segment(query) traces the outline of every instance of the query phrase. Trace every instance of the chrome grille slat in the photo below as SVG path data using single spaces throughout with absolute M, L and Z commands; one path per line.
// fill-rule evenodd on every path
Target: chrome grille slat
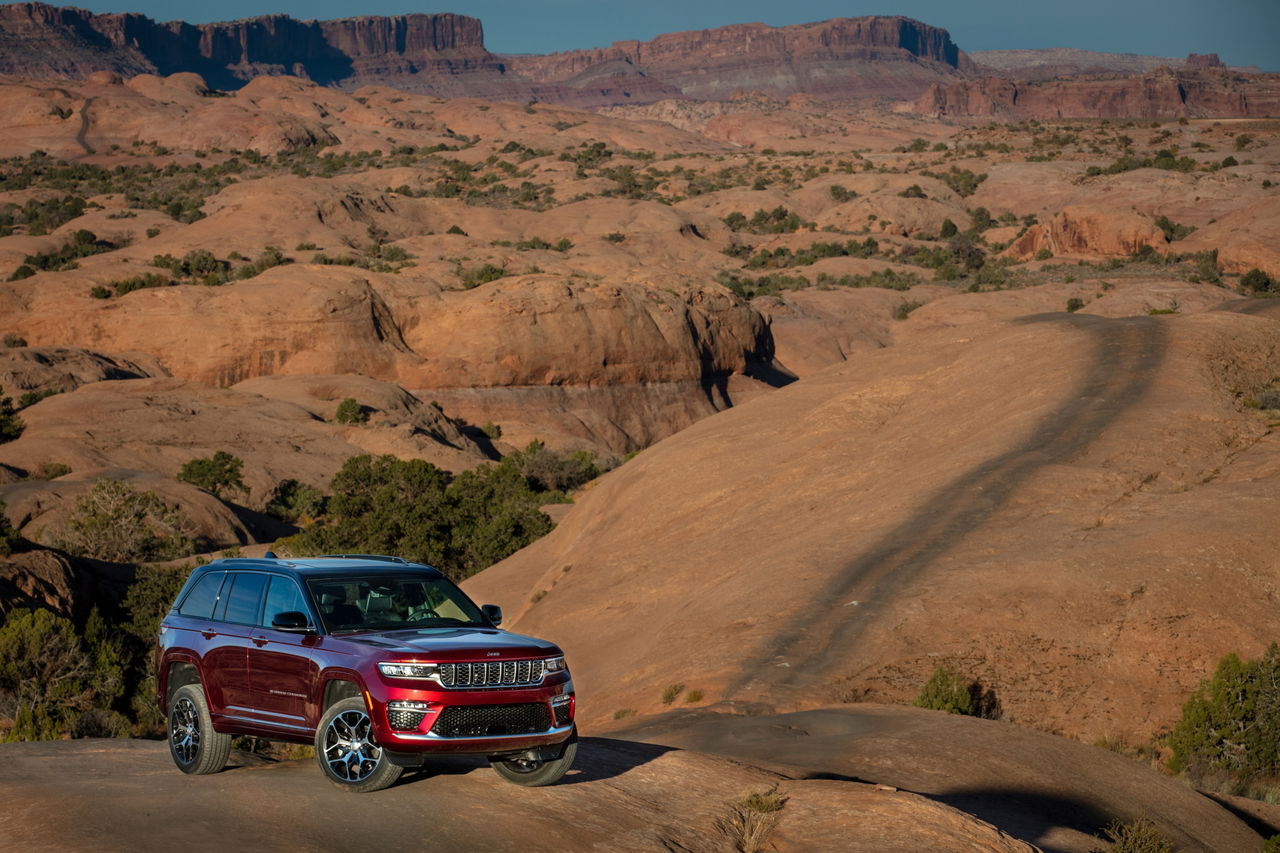
M 522 660 L 516 661 L 438 663 L 439 682 L 446 688 L 524 686 L 538 684 L 543 680 L 545 665 L 542 660 Z

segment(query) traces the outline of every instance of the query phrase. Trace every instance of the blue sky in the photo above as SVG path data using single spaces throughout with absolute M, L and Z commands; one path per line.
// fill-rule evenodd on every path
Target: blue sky
M 949 30 L 954 41 L 964 50 L 1064 47 L 1178 57 L 1190 52 L 1219 53 L 1229 65 L 1253 65 L 1280 72 L 1280 0 L 1007 0 L 906 0 L 862 3 L 831 0 L 568 0 L 446 0 L 426 5 L 398 0 L 229 0 L 215 5 L 188 0 L 97 0 L 73 3 L 100 12 L 138 11 L 162 21 L 178 18 L 197 23 L 281 12 L 301 19 L 448 11 L 475 16 L 483 21 L 489 50 L 507 53 L 538 53 L 606 45 L 616 40 L 649 38 L 660 33 L 753 21 L 779 25 L 873 14 L 902 14 Z

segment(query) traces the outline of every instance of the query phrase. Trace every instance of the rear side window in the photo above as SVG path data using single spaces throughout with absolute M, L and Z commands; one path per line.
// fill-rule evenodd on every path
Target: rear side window
M 262 618 L 262 624 L 269 627 L 274 616 L 282 612 L 297 611 L 307 615 L 308 609 L 300 590 L 295 582 L 287 578 L 273 575 L 270 579 L 267 596 Z
M 201 578 L 184 599 L 179 609 L 179 613 L 184 616 L 207 619 L 211 617 L 225 573 L 219 572 L 211 572 Z
M 257 624 L 260 603 L 267 576 L 263 574 L 251 573 L 231 573 L 229 580 L 230 591 L 222 596 L 226 601 L 225 611 L 222 617 L 224 621 L 245 624 Z

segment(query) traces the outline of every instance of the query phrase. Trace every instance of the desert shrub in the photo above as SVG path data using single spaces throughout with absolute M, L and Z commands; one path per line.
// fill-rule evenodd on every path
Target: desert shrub
M 20 546 L 22 539 L 17 530 L 12 527 L 5 512 L 6 506 L 4 502 L 0 500 L 0 556 L 9 556 Z
M 934 173 L 926 170 L 920 173 L 925 176 L 934 178 L 942 182 L 959 195 L 965 197 L 972 195 L 981 183 L 987 179 L 988 175 L 984 173 L 976 174 L 970 170 L 952 166 L 948 172 Z
M 958 227 L 951 219 L 946 218 L 941 225 L 939 235 L 941 239 L 947 239 L 955 236 L 958 232 Z
M 18 266 L 5 281 L 9 282 L 13 282 L 36 276 L 36 270 L 31 266 L 25 263 Z
M 857 197 L 857 193 L 842 186 L 838 185 L 833 185 L 828 188 L 830 197 L 835 201 L 839 203 L 846 202 Z
M 915 310 L 922 306 L 925 303 L 915 300 L 903 300 L 895 309 L 893 313 L 894 320 L 905 320 Z
M 1239 165 L 1238 161 L 1232 156 L 1229 155 L 1221 161 L 1221 168 L 1231 168 Z
M 192 544 L 187 532 L 191 524 L 176 508 L 168 506 L 153 492 L 136 490 L 122 481 L 98 477 L 88 493 L 79 498 L 60 530 L 54 533 L 51 544 L 73 554 L 115 562 L 135 562 L 172 559 L 191 552 Z
M 267 513 L 283 520 L 296 523 L 313 521 L 323 513 L 325 505 L 324 494 L 318 489 L 305 485 L 294 479 L 286 479 L 277 484 L 265 507 Z
M 1234 146 L 1237 151 L 1243 151 L 1253 142 L 1254 137 L 1249 134 L 1239 134 L 1235 139 Z
M 974 715 L 974 705 L 969 681 L 955 671 L 944 665 L 939 665 L 913 702 L 914 706 L 955 714 Z
M 1094 853 L 1176 853 L 1177 849 L 1171 841 L 1161 835 L 1153 822 L 1144 817 L 1131 822 L 1123 822 L 1118 819 L 1113 821 L 1104 831 L 1110 843 L 1105 848 L 1096 848 Z
M 1168 743 L 1173 753 L 1169 763 L 1174 772 L 1185 772 L 1195 781 L 1226 775 L 1240 785 L 1255 779 L 1280 776 L 1280 645 L 1273 643 L 1259 660 L 1244 661 L 1234 654 L 1228 654 L 1220 660 L 1213 676 L 1202 683 L 1183 705 L 1181 718 L 1169 736 Z
M 804 221 L 796 214 L 781 206 L 770 210 L 758 209 L 749 220 L 744 214 L 734 211 L 721 220 L 733 231 L 745 231 L 758 234 L 766 234 L 789 233 L 811 224 Z
M 1243 289 L 1254 292 L 1266 292 L 1278 288 L 1278 283 L 1261 270 L 1254 267 L 1240 277 L 1240 285 Z
M 1280 853 L 1280 834 L 1274 834 L 1263 843 L 1262 853 Z
M 0 205 L 0 237 L 12 235 L 15 225 L 26 225 L 28 234 L 41 235 L 49 233 L 62 225 L 83 214 L 86 206 L 86 199 L 76 196 L 66 196 L 61 198 L 51 198 L 43 200 L 31 199 L 21 205 L 10 203 Z
M 769 836 L 776 825 L 786 801 L 785 797 L 778 793 L 775 787 L 763 792 L 749 792 L 732 805 L 728 821 L 720 823 L 721 828 L 729 835 L 739 853 L 756 853 L 765 849 Z
M 917 184 L 913 184 L 897 194 L 899 196 L 905 198 L 917 198 L 922 199 L 927 198 L 927 196 L 921 187 Z
M 78 266 L 77 259 L 100 253 L 112 251 L 124 244 L 99 239 L 92 231 L 81 229 L 73 233 L 70 239 L 61 247 L 51 252 L 29 255 L 24 258 L 24 265 L 40 270 L 55 271 L 74 269 Z
M 298 534 L 275 543 L 280 550 L 299 555 L 341 552 L 390 553 L 434 565 L 458 581 L 500 560 L 551 531 L 552 521 L 538 508 L 547 498 L 532 488 L 514 464 L 507 461 L 462 472 L 456 477 L 422 460 L 400 460 L 391 456 L 373 457 L 365 455 L 350 458 L 330 483 L 332 493 L 321 519 Z
M 0 628 L 0 715 L 14 719 L 14 726 L 3 735 L 6 741 L 56 739 L 69 735 L 125 734 L 123 720 L 109 709 L 122 690 L 122 652 L 95 609 L 86 626 L 86 642 L 82 642 L 70 620 L 43 609 L 34 611 L 14 610 Z
M 594 454 L 584 451 L 563 453 L 549 449 L 542 442 L 534 440 L 522 450 L 511 454 L 504 460 L 515 466 L 535 490 L 550 492 L 566 492 L 577 488 L 600 475 L 601 470 L 595 461 Z
M 701 690 L 694 689 L 696 690 L 691 690 L 686 694 L 685 699 L 686 703 L 692 704 L 700 702 L 704 697 L 704 692 Z
M 221 499 L 223 489 L 234 489 L 244 492 L 248 491 L 241 477 L 242 460 L 226 451 L 218 451 L 211 457 L 193 459 L 184 464 L 177 478 L 210 492 Z
M 1036 254 L 1034 259 L 1038 261 L 1045 261 L 1053 258 L 1053 252 L 1047 248 L 1041 248 Z
M 1085 304 L 1082 299 L 1075 297 L 1068 298 L 1066 305 L 1066 311 L 1073 313 L 1082 309 Z
M 621 243 L 626 239 L 624 234 L 621 232 L 611 232 L 603 236 L 605 240 L 612 243 Z
M 1173 242 L 1184 238 L 1197 230 L 1195 226 L 1188 226 L 1173 222 L 1166 216 L 1162 215 L 1156 218 L 1155 223 L 1163 232 L 1167 241 Z
M 496 440 L 502 437 L 502 429 L 500 425 L 490 421 L 480 427 L 482 433 L 490 440 Z
M 499 279 L 507 275 L 506 270 L 491 263 L 487 263 L 479 267 L 458 272 L 462 285 L 466 289 L 472 289 L 479 286 Z
M 20 436 L 25 426 L 22 420 L 17 415 L 14 407 L 11 398 L 0 396 L 0 443 L 5 443 L 14 440 Z
M 674 683 L 666 686 L 663 690 L 661 696 L 661 700 L 664 705 L 671 705 L 684 689 L 683 683 Z
M 28 475 L 29 479 L 44 480 L 51 480 L 65 475 L 71 473 L 72 469 L 70 466 L 64 463 L 50 461 L 46 461 L 41 463 L 32 471 Z
M 369 416 L 368 411 L 354 398 L 349 397 L 343 399 L 339 404 L 335 412 L 334 420 L 340 424 L 360 424 L 367 423 Z
M 25 347 L 28 345 L 26 339 L 18 335 L 11 333 L 6 333 L 3 337 L 3 346 L 8 349 Z

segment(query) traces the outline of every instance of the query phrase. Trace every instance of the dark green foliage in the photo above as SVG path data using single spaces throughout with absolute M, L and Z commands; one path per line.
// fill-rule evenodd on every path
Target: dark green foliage
M 1155 223 L 1163 232 L 1167 241 L 1172 242 L 1185 238 L 1196 230 L 1196 226 L 1187 226 L 1172 222 L 1168 217 L 1162 215 L 1156 218 Z
M 805 289 L 810 286 L 809 280 L 803 276 L 792 276 L 781 273 L 772 273 L 756 278 L 734 274 L 727 271 L 721 271 L 717 277 L 717 282 L 725 286 L 742 299 L 752 299 L 758 296 L 770 295 L 775 296 L 785 291 Z
M 1177 849 L 1173 843 L 1160 834 L 1155 824 L 1149 819 L 1142 818 L 1126 823 L 1117 819 L 1112 821 L 1104 831 L 1110 843 L 1104 848 L 1097 849 L 1093 853 L 1177 853 Z
M 1221 168 L 1231 168 L 1239 165 L 1238 161 L 1234 157 L 1229 155 L 1221 161 Z
M 970 211 L 971 223 L 971 229 L 979 233 L 993 227 L 997 224 L 985 207 L 977 207 Z
M 970 682 L 955 671 L 943 665 L 939 665 L 913 702 L 914 706 L 955 714 L 974 715 L 974 704 L 970 689 Z
M 1218 249 L 1197 252 L 1190 256 L 1189 260 L 1194 264 L 1193 272 L 1189 277 L 1191 281 L 1196 282 L 1203 281 L 1211 283 L 1220 283 L 1222 271 L 1218 259 Z
M 324 512 L 325 498 L 320 490 L 303 484 L 295 479 L 287 479 L 278 483 L 265 508 L 267 513 L 283 520 L 295 523 L 311 523 Z
M 625 235 L 620 232 L 611 232 L 603 236 L 605 240 L 612 243 L 622 243 L 625 239 Z
M 349 397 L 343 399 L 337 407 L 334 418 L 337 423 L 350 425 L 367 423 L 370 413 L 354 398 Z
M 723 218 L 724 223 L 733 231 L 747 231 L 751 233 L 764 234 L 790 233 L 812 224 L 805 222 L 796 214 L 780 206 L 768 211 L 759 208 L 749 220 L 744 214 L 736 211 Z
M 1051 259 L 1053 255 L 1052 251 L 1047 248 L 1043 248 L 1037 252 L 1034 259 L 1038 261 L 1043 261 Z
M 548 497 L 537 492 L 511 461 L 463 472 L 455 478 L 423 460 L 402 461 L 390 456 L 360 456 L 349 459 L 331 483 L 332 494 L 323 521 L 277 543 L 278 548 L 300 555 L 349 551 L 395 554 L 437 566 L 456 581 L 469 576 L 549 532 L 553 524 L 538 508 Z
M 1174 753 L 1169 765 L 1173 770 L 1187 772 L 1194 781 L 1225 773 L 1242 784 L 1254 779 L 1280 777 L 1280 645 L 1273 643 L 1259 660 L 1243 661 L 1233 653 L 1222 658 L 1212 678 L 1202 683 L 1183 706 L 1181 718 L 1167 740 Z
M 64 245 L 55 251 L 25 256 L 24 265 L 35 269 L 47 271 L 60 271 L 74 269 L 78 266 L 77 259 L 100 253 L 112 251 L 123 245 L 104 240 L 99 240 L 93 232 L 83 229 L 76 231 Z M 15 270 L 14 277 L 19 274 Z
M 14 610 L 0 628 L 0 707 L 7 706 L 16 724 L 4 735 L 7 741 L 57 739 L 65 735 L 95 736 L 124 734 L 128 724 L 109 708 L 123 690 L 123 652 L 96 610 L 89 616 L 83 643 L 70 621 L 44 609 L 32 611 Z
M 157 702 L 152 655 L 161 620 L 173 603 L 194 566 L 190 565 L 172 566 L 143 565 L 138 568 L 134 583 L 128 589 L 122 606 L 129 618 L 119 626 L 127 661 L 126 680 L 133 688 L 130 704 L 136 721 L 139 734 L 158 735 L 164 731 L 164 711 Z
M 487 262 L 481 267 L 458 271 L 462 285 L 466 289 L 471 289 L 507 276 L 507 270 Z
M 897 194 L 904 198 L 918 198 L 923 199 L 928 197 L 918 184 L 913 184 Z
M 194 459 L 184 464 L 179 474 L 178 479 L 192 484 L 211 493 L 220 498 L 224 489 L 234 489 L 248 493 L 241 477 L 243 461 L 228 452 L 219 450 L 211 457 Z
M 4 502 L 0 500 L 0 556 L 9 556 L 22 544 L 22 537 L 9 521 L 5 513 L 6 507 Z
M 955 236 L 958 232 L 958 227 L 950 218 L 945 218 L 941 226 L 939 233 L 939 237 L 943 239 L 947 239 Z
M 0 444 L 14 440 L 20 436 L 24 428 L 24 423 L 15 413 L 11 398 L 7 397 L 0 397 Z
M 15 269 L 13 273 L 8 277 L 7 281 L 11 282 L 21 280 L 32 277 L 36 274 L 36 270 L 31 266 L 27 264 L 22 264 Z
M 1263 843 L 1262 853 L 1280 853 L 1280 833 L 1272 836 Z
M 446 232 L 446 234 L 449 234 L 467 236 L 466 232 L 462 228 L 455 224 L 450 227 Z
M 1083 308 L 1085 304 L 1082 299 L 1076 297 L 1072 297 L 1067 300 L 1066 307 L 1066 311 L 1073 313 Z
M 981 183 L 989 177 L 986 173 L 976 174 L 968 169 L 962 169 L 953 165 L 948 172 L 936 173 L 925 170 L 920 173 L 921 175 L 934 178 L 942 182 L 959 195 L 965 197 L 972 195 Z
M 23 393 L 19 398 L 17 404 L 17 409 L 24 409 L 33 405 L 42 400 L 55 395 L 60 392 L 51 389 L 44 389 L 40 391 L 28 391 Z
M 192 552 L 192 543 L 186 534 L 191 524 L 176 508 L 165 505 L 153 492 L 138 491 L 119 480 L 98 478 L 88 493 L 80 498 L 60 531 L 54 534 L 52 545 L 73 554 L 122 563 L 173 559 Z
M 1267 292 L 1280 289 L 1280 283 L 1272 279 L 1265 273 L 1259 269 L 1253 268 L 1240 277 L 1240 285 L 1243 289 L 1254 292 Z
M 1254 140 L 1253 136 L 1249 134 L 1239 134 L 1235 139 L 1234 144 L 1236 151 L 1244 151 Z
M 815 243 L 806 248 L 794 251 L 783 246 L 772 251 L 762 250 L 755 254 L 751 254 L 751 247 L 745 247 L 748 269 L 773 269 L 812 265 L 821 259 L 833 257 L 847 257 L 868 258 L 876 256 L 879 251 L 879 245 L 875 239 L 869 237 L 864 241 L 850 240 L 846 243 L 824 242 Z M 726 249 L 726 254 L 743 254 L 740 252 L 732 253 Z
M 828 189 L 831 198 L 838 203 L 846 202 L 857 197 L 857 193 L 842 186 L 838 185 L 831 185 Z
M 895 320 L 905 320 L 915 310 L 923 306 L 923 302 L 915 300 L 904 300 L 894 309 L 893 316 Z
M 86 204 L 85 199 L 77 196 L 66 196 L 61 198 L 53 198 L 42 200 L 32 199 L 21 205 L 10 203 L 0 205 L 0 237 L 12 235 L 16 225 L 26 225 L 28 235 L 44 235 L 83 214 Z
M 6 333 L 3 337 L 3 346 L 10 349 L 24 347 L 28 346 L 26 339 L 18 335 L 11 333 Z

